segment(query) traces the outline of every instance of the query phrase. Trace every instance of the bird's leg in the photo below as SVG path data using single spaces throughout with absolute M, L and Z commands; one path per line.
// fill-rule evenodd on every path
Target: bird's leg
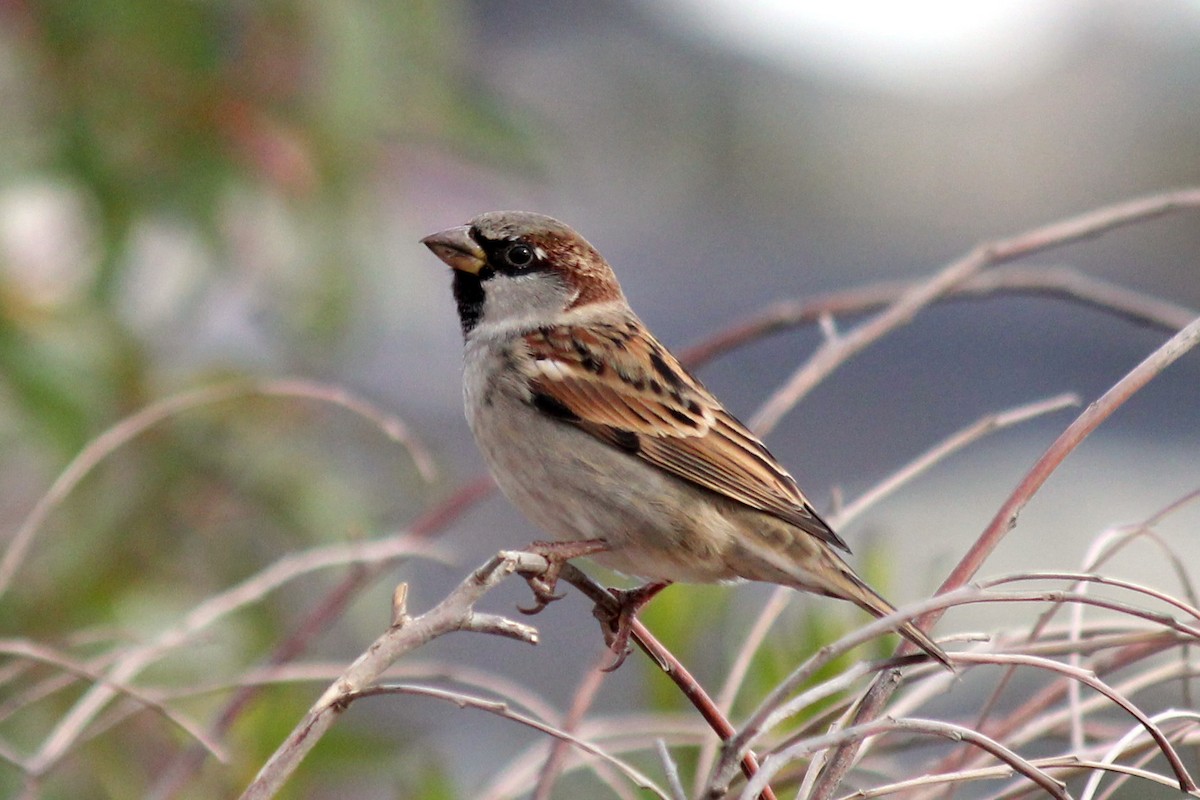
M 540 612 L 551 602 L 560 599 L 565 595 L 555 593 L 556 584 L 563 565 L 569 560 L 609 550 L 609 546 L 606 540 L 598 538 L 568 541 L 534 541 L 525 550 L 541 556 L 547 560 L 548 568 L 540 574 L 526 576 L 526 580 L 534 595 L 534 605 L 529 607 L 518 606 L 518 610 L 525 614 L 533 615 Z
M 614 655 L 614 661 L 602 668 L 604 672 L 612 672 L 621 666 L 631 651 L 629 641 L 632 631 L 632 625 L 640 609 L 662 590 L 670 585 L 671 581 L 653 581 L 629 590 L 621 590 L 609 587 L 608 591 L 617 599 L 618 611 L 606 620 L 602 620 L 605 638 Z

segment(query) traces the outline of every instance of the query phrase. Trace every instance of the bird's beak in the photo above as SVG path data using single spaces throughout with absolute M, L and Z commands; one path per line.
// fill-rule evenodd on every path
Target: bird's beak
M 421 243 L 428 247 L 434 254 L 453 269 L 475 275 L 486 265 L 486 254 L 470 235 L 470 226 L 463 225 L 451 228 L 422 238 Z

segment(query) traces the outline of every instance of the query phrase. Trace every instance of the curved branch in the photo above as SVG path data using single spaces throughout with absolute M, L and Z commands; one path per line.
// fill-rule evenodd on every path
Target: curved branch
M 617 769 L 638 787 L 650 791 L 664 800 L 671 800 L 671 796 L 643 773 L 600 748 L 569 733 L 562 729 L 542 722 L 532 717 L 512 710 L 506 703 L 447 690 L 410 684 L 375 685 L 346 695 L 341 700 L 347 706 L 357 698 L 388 694 L 410 694 L 446 700 L 464 708 L 475 708 L 513 721 L 544 733 L 598 758 Z
M 1028 760 L 996 741 L 967 727 L 934 720 L 910 718 L 892 719 L 885 717 L 830 734 L 805 740 L 771 755 L 764 763 L 759 776 L 749 782 L 740 797 L 745 800 L 754 796 L 760 782 L 767 780 L 776 772 L 792 760 L 813 755 L 834 746 L 852 742 L 860 742 L 867 738 L 893 732 L 914 733 L 943 737 L 955 741 L 965 741 L 985 750 L 1028 778 L 1057 800 L 1071 800 L 1063 784 Z
M 638 645 L 680 689 L 722 741 L 727 742 L 735 735 L 736 731 L 723 712 L 681 662 L 649 632 L 641 622 L 635 618 L 632 627 L 633 639 Z M 568 562 L 563 568 L 560 577 L 578 588 L 601 609 L 612 616 L 618 610 L 615 598 L 606 590 Z M 755 754 L 747 749 L 741 756 L 740 763 L 743 773 L 750 779 L 760 768 Z M 774 794 L 770 787 L 765 785 L 760 789 L 762 800 L 774 800 Z
M 813 354 L 772 396 L 752 421 L 752 426 L 760 433 L 770 430 L 805 395 L 844 362 L 894 330 L 910 322 L 918 312 L 989 266 L 1027 256 L 1054 247 L 1097 236 L 1109 230 L 1154 218 L 1184 208 L 1200 207 L 1200 189 L 1189 189 L 1125 202 L 1054 223 L 1008 238 L 980 245 L 963 257 L 907 290 L 884 310 L 851 329 L 848 333 L 827 339 Z
M 990 269 L 951 289 L 941 300 L 977 300 L 993 295 L 1045 295 L 1086 305 L 1140 324 L 1174 332 L 1185 326 L 1200 313 L 1196 310 L 1088 276 L 1072 268 L 1010 265 Z M 795 300 L 780 301 L 681 351 L 682 360 L 692 366 L 703 364 L 762 338 L 805 325 L 818 323 L 822 318 L 869 313 L 886 307 L 921 281 L 888 281 Z
M 176 394 L 154 403 L 121 420 L 92 440 L 75 456 L 25 518 L 0 558 L 0 596 L 6 591 L 44 521 L 97 465 L 119 448 L 156 425 L 182 412 L 204 406 L 252 395 L 314 399 L 343 407 L 374 423 L 389 437 L 405 446 L 423 477 L 429 480 L 435 475 L 434 462 L 428 451 L 409 431 L 403 421 L 339 387 L 298 379 L 229 383 Z
M 980 536 L 944 582 L 939 592 L 948 591 L 962 585 L 970 579 L 1001 540 L 1015 525 L 1019 513 L 1055 470 L 1082 441 L 1134 394 L 1200 341 L 1200 318 L 1191 323 L 1152 353 L 1116 384 L 1090 405 L 1064 431 L 1029 470 Z M 813 800 L 828 800 L 853 760 L 855 745 L 851 743 L 834 754 L 814 792 Z M 869 719 L 878 714 L 894 691 L 894 684 L 879 680 L 859 707 L 859 719 Z M 919 621 L 926 629 L 938 619 L 936 614 Z M 904 641 L 897 653 L 910 652 Z
M 1135 718 L 1157 745 L 1169 764 L 1176 777 L 1181 791 L 1192 793 L 1197 792 L 1197 785 L 1184 765 L 1180 757 L 1156 723 L 1129 700 L 1089 671 L 1065 665 L 1053 660 L 1018 654 L 993 654 L 984 655 L 968 654 L 959 654 L 963 663 L 1008 664 L 1017 664 L 1036 667 L 1061 674 L 1106 696 L 1109 700 Z
M 368 689 L 392 663 L 406 653 L 445 633 L 466 629 L 488 632 L 474 612 L 474 604 L 491 589 L 513 573 L 544 571 L 548 566 L 545 559 L 535 554 L 522 552 L 502 552 L 474 571 L 434 608 L 415 618 L 408 618 L 402 608 L 397 609 L 395 624 L 383 634 L 334 681 L 265 764 L 241 796 L 242 800 L 263 800 L 274 796 L 309 752 L 328 730 L 353 697 Z M 523 629 L 523 640 L 535 645 L 538 639 L 537 629 L 509 621 L 504 627 L 493 632 L 511 637 L 516 629 Z

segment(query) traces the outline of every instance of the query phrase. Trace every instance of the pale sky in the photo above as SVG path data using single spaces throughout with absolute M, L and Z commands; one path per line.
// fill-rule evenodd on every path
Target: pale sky
M 670 14 L 678 23 L 695 27 L 730 48 L 808 70 L 821 69 L 893 90 L 936 94 L 1002 90 L 1018 84 L 1035 74 L 1067 46 L 1079 16 L 1106 6 L 1087 0 L 838 0 L 660 0 L 650 4 Z

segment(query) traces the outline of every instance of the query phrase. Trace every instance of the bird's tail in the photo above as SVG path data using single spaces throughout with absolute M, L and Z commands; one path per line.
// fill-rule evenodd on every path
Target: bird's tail
M 839 588 L 844 593 L 840 595 L 876 617 L 882 617 L 897 611 L 892 605 L 847 568 L 841 571 L 841 575 L 845 580 Z M 946 652 L 938 645 L 922 630 L 910 622 L 904 622 L 897 627 L 896 631 L 948 669 L 955 670 Z

